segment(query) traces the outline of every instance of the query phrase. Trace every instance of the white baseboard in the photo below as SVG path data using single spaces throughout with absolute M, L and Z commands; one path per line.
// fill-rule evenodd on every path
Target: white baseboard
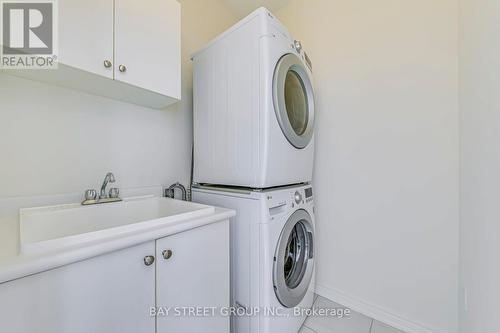
M 355 311 L 407 333 L 449 333 L 443 331 L 427 327 L 426 326 L 403 317 L 379 306 L 375 305 L 352 296 L 338 290 L 317 284 L 316 287 L 316 293 L 323 297 L 347 307 Z

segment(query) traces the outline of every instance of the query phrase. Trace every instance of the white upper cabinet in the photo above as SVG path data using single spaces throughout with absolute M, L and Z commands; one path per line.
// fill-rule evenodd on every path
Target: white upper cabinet
M 58 59 L 60 63 L 85 71 L 100 75 L 112 79 L 113 75 L 113 0 L 63 0 L 58 2 L 59 18 L 59 52 Z
M 1 72 L 84 91 L 93 94 L 155 108 L 163 108 L 181 99 L 181 64 L 180 60 L 181 48 L 180 4 L 175 0 L 59 0 L 58 5 L 58 70 L 2 70 Z
M 180 99 L 180 54 L 181 50 L 180 37 L 180 4 L 175 0 L 115 0 L 115 79 L 123 82 L 150 90 L 157 93 Z

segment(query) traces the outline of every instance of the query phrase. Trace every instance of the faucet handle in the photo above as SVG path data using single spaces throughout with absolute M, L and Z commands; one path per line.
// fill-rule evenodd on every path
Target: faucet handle
M 97 191 L 94 189 L 89 189 L 85 191 L 85 199 L 88 200 L 95 200 L 97 197 Z
M 109 197 L 112 198 L 118 198 L 119 196 L 119 189 L 117 188 L 110 188 L 109 193 Z

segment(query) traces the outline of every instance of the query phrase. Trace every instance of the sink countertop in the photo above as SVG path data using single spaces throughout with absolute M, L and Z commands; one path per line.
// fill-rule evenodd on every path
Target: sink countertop
M 1 221 L 0 226 L 0 283 L 6 282 L 59 267 L 132 246 L 195 228 L 231 218 L 235 215 L 235 211 L 216 207 L 213 213 L 193 218 L 186 218 L 167 225 L 146 227 L 142 230 L 130 232 L 122 235 L 108 237 L 104 240 L 92 241 L 70 247 L 40 254 L 20 254 L 19 220 Z

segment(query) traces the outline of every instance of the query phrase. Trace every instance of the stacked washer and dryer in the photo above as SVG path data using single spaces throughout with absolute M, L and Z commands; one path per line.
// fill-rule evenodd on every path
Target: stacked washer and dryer
M 260 8 L 229 29 L 193 56 L 194 68 L 193 92 L 194 96 L 194 183 L 192 194 L 193 201 L 234 209 L 238 212 L 231 225 L 231 303 L 238 310 L 231 320 L 232 333 L 296 333 L 300 328 L 314 299 L 314 214 L 313 189 L 309 184 L 312 178 L 314 143 L 314 105 L 311 62 L 298 41 L 294 40 L 285 27 L 266 8 Z

